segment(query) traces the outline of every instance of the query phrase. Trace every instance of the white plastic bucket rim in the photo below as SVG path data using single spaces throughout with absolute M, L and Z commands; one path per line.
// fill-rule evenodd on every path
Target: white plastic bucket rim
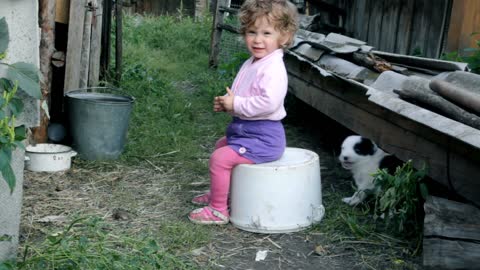
M 26 163 L 26 169 L 31 171 L 35 171 L 39 172 L 44 171 L 49 172 L 62 171 L 70 169 L 71 165 L 71 158 L 78 153 L 68 146 L 57 144 L 50 144 L 46 143 L 42 144 L 30 145 L 26 147 L 25 155 Z

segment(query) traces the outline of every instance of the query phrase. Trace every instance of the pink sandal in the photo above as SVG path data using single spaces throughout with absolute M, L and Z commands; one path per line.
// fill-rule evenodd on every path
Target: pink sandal
M 229 216 L 227 210 L 223 213 L 210 207 L 211 206 L 207 206 L 205 207 L 196 209 L 191 212 L 188 217 L 191 222 L 198 224 L 203 224 L 207 225 L 212 224 L 220 225 L 227 224 L 229 221 Z
M 191 201 L 193 204 L 198 205 L 205 206 L 209 204 L 210 200 L 210 193 L 204 193 L 206 194 L 199 195 L 194 197 Z

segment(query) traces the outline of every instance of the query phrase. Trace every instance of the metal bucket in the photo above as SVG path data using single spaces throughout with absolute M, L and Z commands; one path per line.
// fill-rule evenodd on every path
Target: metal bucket
M 98 160 L 117 159 L 123 151 L 126 139 L 130 115 L 134 101 L 133 97 L 122 92 L 117 89 L 109 87 L 94 87 L 90 88 L 80 89 L 70 91 L 65 94 L 69 121 L 69 128 L 72 139 L 72 146 L 78 153 L 79 157 L 90 160 Z

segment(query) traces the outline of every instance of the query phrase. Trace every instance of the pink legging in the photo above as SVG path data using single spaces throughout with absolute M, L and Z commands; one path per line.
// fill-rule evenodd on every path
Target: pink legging
M 210 191 L 210 207 L 211 207 L 219 211 L 226 211 L 228 207 L 227 205 L 229 189 L 230 189 L 231 175 L 233 169 L 236 165 L 243 164 L 253 164 L 253 162 L 237 153 L 227 145 L 226 137 L 223 137 L 217 141 L 215 146 L 215 150 L 212 154 L 209 161 L 210 175 L 211 184 Z

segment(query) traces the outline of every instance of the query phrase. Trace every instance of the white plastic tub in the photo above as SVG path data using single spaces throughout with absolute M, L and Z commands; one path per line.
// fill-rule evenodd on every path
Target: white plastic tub
M 321 220 L 324 214 L 324 208 L 322 204 L 320 167 L 318 155 L 312 151 L 296 148 L 287 148 L 281 159 L 269 163 L 249 165 L 245 164 L 237 166 L 232 172 L 230 221 L 234 226 L 247 231 L 262 233 L 280 233 L 300 231 Z
M 54 144 L 37 144 L 27 146 L 25 151 L 26 161 L 25 165 L 27 170 L 40 172 L 41 171 L 51 172 L 68 170 L 71 166 L 71 157 L 72 157 L 78 154 L 72 148 L 64 145 Z

